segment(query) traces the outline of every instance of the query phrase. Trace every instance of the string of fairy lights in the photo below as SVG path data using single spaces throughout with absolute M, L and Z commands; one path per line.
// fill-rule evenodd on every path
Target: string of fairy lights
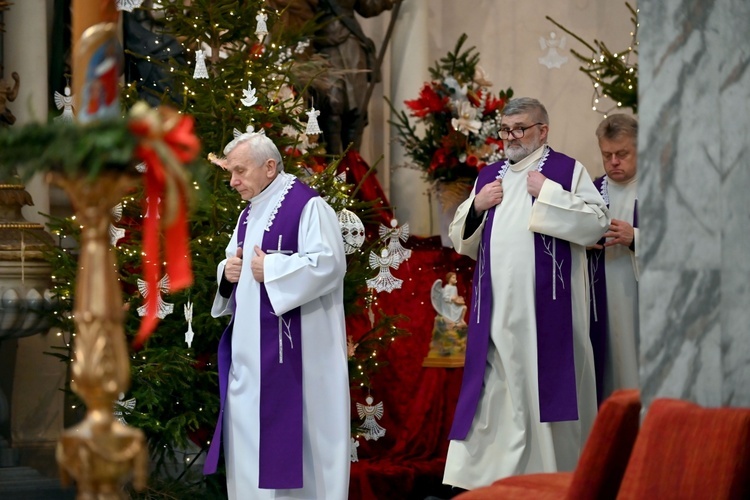
M 610 53 L 603 42 L 594 42 L 600 52 L 592 57 L 585 71 L 592 79 L 594 91 L 592 97 L 592 110 L 602 114 L 607 117 L 609 113 L 624 106 L 633 107 L 637 100 L 637 84 L 638 72 L 637 61 L 631 62 L 631 58 L 637 58 L 638 36 L 638 30 L 639 26 L 638 17 L 639 10 L 627 5 L 633 15 L 633 29 L 630 33 L 631 40 L 629 46 L 621 53 Z M 614 99 L 606 89 L 616 87 L 620 94 L 631 96 L 630 102 L 624 103 L 622 99 Z M 607 82 L 606 78 L 611 78 L 613 74 L 617 75 L 617 79 Z

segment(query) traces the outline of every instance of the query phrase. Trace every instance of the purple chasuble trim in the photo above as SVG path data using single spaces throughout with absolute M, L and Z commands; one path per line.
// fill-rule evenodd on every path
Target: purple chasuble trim
M 548 422 L 578 419 L 577 397 L 573 348 L 572 299 L 570 291 L 571 253 L 569 242 L 535 233 L 536 298 L 537 342 L 537 365 L 539 381 L 540 421 Z M 476 413 L 483 386 L 490 334 L 492 300 L 490 246 L 491 231 L 496 207 L 489 209 L 484 227 L 473 281 L 474 291 L 467 341 L 466 361 L 462 384 L 449 439 L 462 440 L 467 436 Z M 547 157 L 542 158 L 545 176 L 562 185 L 565 190 L 570 191 L 575 160 L 550 149 Z M 486 166 L 480 171 L 474 193 L 504 173 L 504 162 Z

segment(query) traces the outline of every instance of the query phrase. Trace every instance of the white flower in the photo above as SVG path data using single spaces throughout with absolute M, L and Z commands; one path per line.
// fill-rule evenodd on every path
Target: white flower
M 477 111 L 471 104 L 469 101 L 463 101 L 458 106 L 458 118 L 453 118 L 451 121 L 452 127 L 465 135 L 472 133 L 477 134 L 482 126 L 482 122 L 476 119 Z

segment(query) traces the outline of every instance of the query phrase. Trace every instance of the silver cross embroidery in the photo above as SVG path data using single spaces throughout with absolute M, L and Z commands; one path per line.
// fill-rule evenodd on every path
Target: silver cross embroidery
M 292 350 L 293 346 L 290 327 L 291 319 L 287 321 L 283 319 L 283 315 L 278 317 L 279 339 L 279 363 L 283 365 L 283 337 L 285 336 L 289 339 Z M 270 254 L 275 253 L 285 254 L 289 255 L 293 253 L 291 250 L 281 250 L 282 242 L 282 235 L 279 235 L 277 249 L 270 249 L 266 252 Z

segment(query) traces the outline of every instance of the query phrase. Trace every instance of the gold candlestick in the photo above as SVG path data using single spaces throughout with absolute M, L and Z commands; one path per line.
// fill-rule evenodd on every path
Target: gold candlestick
M 77 484 L 77 499 L 111 500 L 125 498 L 121 488 L 133 471 L 133 482 L 136 489 L 144 489 L 146 482 L 147 447 L 143 432 L 118 422 L 113 416 L 113 406 L 119 395 L 127 391 L 130 381 L 128 353 L 124 331 L 124 310 L 113 252 L 109 240 L 110 211 L 122 198 L 134 181 L 130 176 L 115 172 L 106 172 L 93 180 L 82 174 L 74 179 L 53 173 L 50 180 L 65 189 L 73 203 L 77 220 L 82 226 L 79 266 L 76 281 L 74 314 L 76 327 L 75 347 L 71 387 L 86 402 L 87 412 L 85 419 L 77 425 L 64 431 L 58 443 L 57 460 L 61 468 L 62 483 L 67 485 L 73 477 Z

